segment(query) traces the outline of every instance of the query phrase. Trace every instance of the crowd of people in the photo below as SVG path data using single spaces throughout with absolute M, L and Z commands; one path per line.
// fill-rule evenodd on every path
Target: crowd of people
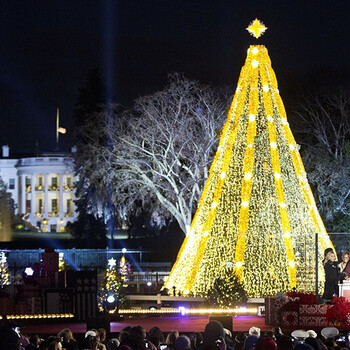
M 319 335 L 313 330 L 306 331 L 298 329 L 290 334 L 284 334 L 279 327 L 274 327 L 270 331 L 262 332 L 256 327 L 251 327 L 248 332 L 237 332 L 232 334 L 229 330 L 224 328 L 220 322 L 213 320 L 207 324 L 203 333 L 199 332 L 181 334 L 177 331 L 172 331 L 166 334 L 157 327 L 151 328 L 148 333 L 141 326 L 129 327 L 124 328 L 116 337 L 107 338 L 106 332 L 103 328 L 90 330 L 85 333 L 84 338 L 78 341 L 69 329 L 64 329 L 57 334 L 43 339 L 38 335 L 25 336 L 17 329 L 7 325 L 7 336 L 2 326 L 0 336 L 0 350 L 110 350 L 229 350 L 346 350 L 350 349 L 349 335 L 339 335 L 338 329 L 334 327 L 327 327 L 322 330 Z

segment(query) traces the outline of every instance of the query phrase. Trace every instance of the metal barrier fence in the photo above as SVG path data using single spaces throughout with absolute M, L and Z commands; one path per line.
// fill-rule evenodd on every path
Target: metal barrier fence
M 134 270 L 141 272 L 145 270 L 150 271 L 157 271 L 164 268 L 167 270 L 171 268 L 171 262 L 143 262 L 144 255 L 148 255 L 153 253 L 152 251 L 132 250 L 124 251 L 120 249 L 55 249 L 56 252 L 63 253 L 63 259 L 70 268 L 76 270 L 82 270 L 94 268 L 105 268 L 108 261 L 112 257 L 118 260 L 124 255 L 131 264 Z M 10 268 L 24 268 L 33 264 L 41 261 L 42 255 L 46 250 L 40 248 L 39 249 L 17 250 L 3 250 L 6 254 L 8 264 Z

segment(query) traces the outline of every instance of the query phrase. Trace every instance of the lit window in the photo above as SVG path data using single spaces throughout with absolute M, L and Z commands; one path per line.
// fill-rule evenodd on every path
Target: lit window
M 51 182 L 52 187 L 57 187 L 58 181 L 57 177 L 52 177 Z

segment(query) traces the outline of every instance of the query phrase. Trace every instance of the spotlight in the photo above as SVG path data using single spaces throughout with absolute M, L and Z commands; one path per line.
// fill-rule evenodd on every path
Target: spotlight
M 152 282 L 147 282 L 147 286 L 150 287 L 152 284 Z
M 182 316 L 184 316 L 186 313 L 186 308 L 182 306 L 178 307 L 178 309 Z
M 115 297 L 112 295 L 111 295 L 107 297 L 107 302 L 110 303 L 110 304 L 115 302 Z

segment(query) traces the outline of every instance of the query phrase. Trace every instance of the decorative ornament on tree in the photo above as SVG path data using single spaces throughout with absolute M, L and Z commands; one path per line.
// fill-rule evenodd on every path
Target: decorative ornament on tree
M 250 23 L 250 24 L 246 29 L 251 35 L 258 39 L 259 37 L 263 35 L 266 30 L 268 29 L 261 21 L 256 18 L 255 20 Z
M 108 266 L 112 268 L 112 267 L 116 266 L 116 261 L 113 257 L 109 259 L 108 260 Z

